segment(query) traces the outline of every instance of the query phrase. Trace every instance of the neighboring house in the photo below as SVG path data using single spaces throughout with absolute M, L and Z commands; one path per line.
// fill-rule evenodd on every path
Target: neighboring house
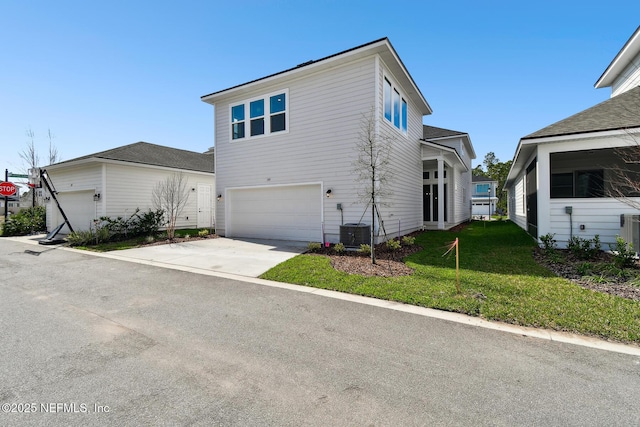
M 609 196 L 617 168 L 638 168 L 623 163 L 618 150 L 628 147 L 637 146 L 640 140 L 640 26 L 595 84 L 595 88 L 612 87 L 611 99 L 524 137 L 519 142 L 505 186 L 508 193 L 508 209 L 510 218 L 536 238 L 552 232 L 562 248 L 573 235 L 588 239 L 598 235 L 606 247 L 615 241 L 616 234 L 620 234 L 620 214 L 639 213 L 627 204 Z
M 45 167 L 56 192 L 57 197 L 74 230 L 86 230 L 93 226 L 93 220 L 103 216 L 128 218 L 138 208 L 143 212 L 154 208 L 152 201 L 152 192 L 157 183 L 174 173 L 182 172 L 187 179 L 188 201 L 177 222 L 177 228 L 213 227 L 214 221 L 214 201 L 213 192 L 215 187 L 214 160 L 213 152 L 199 153 L 142 142 L 132 144 L 62 162 Z M 50 194 L 45 191 L 44 196 L 47 212 L 47 227 L 49 231 L 65 221 Z M 60 232 L 67 233 L 69 229 L 65 226 Z
M 380 201 L 387 204 L 380 209 L 382 222 L 389 238 L 423 228 L 446 229 L 470 219 L 470 164 L 475 155 L 468 134 L 423 126 L 423 117 L 433 111 L 386 37 L 318 60 L 307 62 L 281 72 L 203 96 L 202 101 L 215 106 L 217 232 L 224 236 L 336 242 L 340 241 L 340 225 L 348 223 L 371 223 L 370 207 L 357 196 L 364 184 L 357 179 L 353 164 L 358 154 L 356 147 L 369 116 L 377 137 L 391 140 L 390 170 L 393 175 L 387 186 L 392 195 Z M 374 229 L 379 230 L 381 219 L 375 219 Z
M 497 193 L 498 182 L 487 177 L 474 175 L 472 178 L 472 217 L 485 218 L 489 219 L 489 217 L 495 213 L 498 200 Z

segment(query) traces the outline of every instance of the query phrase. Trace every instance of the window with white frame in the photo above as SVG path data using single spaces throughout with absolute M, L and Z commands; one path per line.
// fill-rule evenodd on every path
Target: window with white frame
M 397 87 L 394 87 L 389 79 L 385 76 L 384 80 L 383 95 L 383 115 L 386 120 L 396 128 L 406 135 L 408 126 L 408 105 L 406 100 Z
M 231 137 L 232 141 L 263 136 L 279 132 L 287 131 L 288 127 L 288 108 L 287 103 L 288 91 L 284 90 L 257 98 L 250 99 L 240 103 L 231 105 Z

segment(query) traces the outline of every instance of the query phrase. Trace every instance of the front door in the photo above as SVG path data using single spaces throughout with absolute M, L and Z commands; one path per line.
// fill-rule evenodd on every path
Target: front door
M 212 201 L 211 197 L 212 189 L 210 184 L 199 184 L 197 186 L 197 228 L 209 228 L 213 226 L 212 215 Z
M 439 218 L 438 209 L 438 205 L 441 200 L 444 204 L 444 221 L 447 222 L 447 184 L 444 184 L 444 197 L 439 197 L 437 184 L 428 184 L 423 186 L 423 221 L 432 221 L 437 222 Z
M 423 185 L 423 221 L 431 221 L 431 205 L 432 207 L 431 198 L 431 185 Z

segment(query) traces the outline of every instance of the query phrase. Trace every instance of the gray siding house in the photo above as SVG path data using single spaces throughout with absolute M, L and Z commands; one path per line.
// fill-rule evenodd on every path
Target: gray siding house
M 310 241 L 339 242 L 341 223 L 368 223 L 377 231 L 383 223 L 389 238 L 423 228 L 446 229 L 470 218 L 470 164 L 475 155 L 467 134 L 442 130 L 426 138 L 422 119 L 433 111 L 387 38 L 383 38 L 318 60 L 306 62 L 281 72 L 203 96 L 201 100 L 215 107 L 216 185 L 216 207 L 217 233 L 226 236 Z M 353 164 L 358 154 L 356 147 L 364 122 L 371 124 L 376 137 L 391 140 L 390 170 L 393 176 L 388 185 L 391 195 L 385 198 L 380 218 L 371 224 L 370 207 L 357 196 L 363 184 L 357 180 Z
M 519 142 L 505 186 L 508 193 L 509 218 L 536 238 L 552 233 L 562 248 L 572 236 L 590 239 L 599 234 L 605 250 L 621 230 L 621 214 L 638 214 L 637 209 L 621 200 L 640 202 L 636 194 L 627 193 L 622 199 L 615 194 L 621 190 L 616 179 L 616 171 L 625 170 L 631 174 L 639 174 L 638 164 L 625 163 L 623 153 L 638 146 L 640 139 L 640 26 L 638 28 L 595 84 L 596 88 L 610 87 L 612 91 L 610 99 L 524 137 Z
M 74 230 L 86 230 L 93 226 L 94 220 L 102 216 L 117 217 L 130 217 L 138 207 L 142 211 L 153 209 L 152 192 L 156 184 L 174 173 L 182 172 L 187 179 L 187 186 L 189 193 L 188 201 L 177 223 L 177 228 L 208 228 L 214 225 L 214 204 L 213 192 L 215 187 L 214 160 L 213 150 L 205 154 L 142 142 L 132 144 L 80 157 L 48 166 L 45 168 L 55 188 L 57 197 Z M 50 194 L 45 191 L 44 198 L 46 207 L 47 229 L 50 231 L 65 221 Z M 67 225 L 61 231 L 68 234 Z

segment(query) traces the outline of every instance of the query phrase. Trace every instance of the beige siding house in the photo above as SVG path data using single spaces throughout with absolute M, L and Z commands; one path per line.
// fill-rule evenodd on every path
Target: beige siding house
M 341 224 L 366 223 L 377 231 L 383 224 L 389 238 L 425 227 L 444 229 L 470 218 L 470 192 L 470 161 L 475 155 L 469 139 L 465 134 L 439 135 L 443 140 L 425 140 L 422 118 L 433 111 L 388 40 L 384 38 L 319 60 L 307 62 L 275 74 L 203 96 L 201 100 L 215 107 L 216 187 L 216 207 L 217 233 L 230 237 L 246 237 L 309 241 L 339 242 Z M 385 198 L 380 217 L 371 224 L 370 208 L 358 195 L 364 185 L 357 179 L 353 164 L 358 154 L 356 147 L 364 123 L 371 123 L 377 137 L 392 141 L 390 169 L 393 176 L 388 185 L 391 195 Z M 442 214 L 425 221 L 424 173 L 429 170 L 432 182 L 450 201 L 445 208 L 444 198 L 429 199 Z M 440 170 L 440 180 L 432 174 Z M 457 188 L 468 190 L 456 193 Z
M 510 218 L 535 238 L 552 233 L 562 248 L 574 236 L 591 239 L 598 234 L 606 249 L 608 243 L 614 243 L 616 235 L 621 233 L 621 215 L 639 213 L 631 204 L 640 202 L 638 195 L 629 193 L 622 198 L 612 196 L 620 190 L 616 178 L 616 171 L 625 170 L 632 175 L 640 173 L 639 165 L 624 163 L 624 151 L 637 147 L 640 140 L 640 74 L 638 66 L 640 62 L 640 26 L 635 32 L 595 84 L 596 88 L 611 87 L 611 98 L 597 105 L 522 138 L 519 143 L 505 186 L 508 193 L 508 209 Z
M 138 207 L 143 212 L 153 208 L 152 191 L 156 183 L 177 172 L 182 172 L 187 179 L 188 201 L 177 223 L 177 228 L 208 228 L 214 225 L 214 199 L 213 194 L 215 186 L 214 163 L 213 151 L 205 154 L 156 145 L 144 142 L 132 144 L 54 164 L 45 168 L 56 192 L 56 196 L 74 230 L 86 230 L 93 226 L 94 220 L 102 216 L 117 217 L 130 217 Z M 63 222 L 63 218 L 50 194 L 45 191 L 44 196 L 47 212 L 47 229 L 50 231 Z M 67 233 L 68 229 L 66 225 L 60 232 Z

